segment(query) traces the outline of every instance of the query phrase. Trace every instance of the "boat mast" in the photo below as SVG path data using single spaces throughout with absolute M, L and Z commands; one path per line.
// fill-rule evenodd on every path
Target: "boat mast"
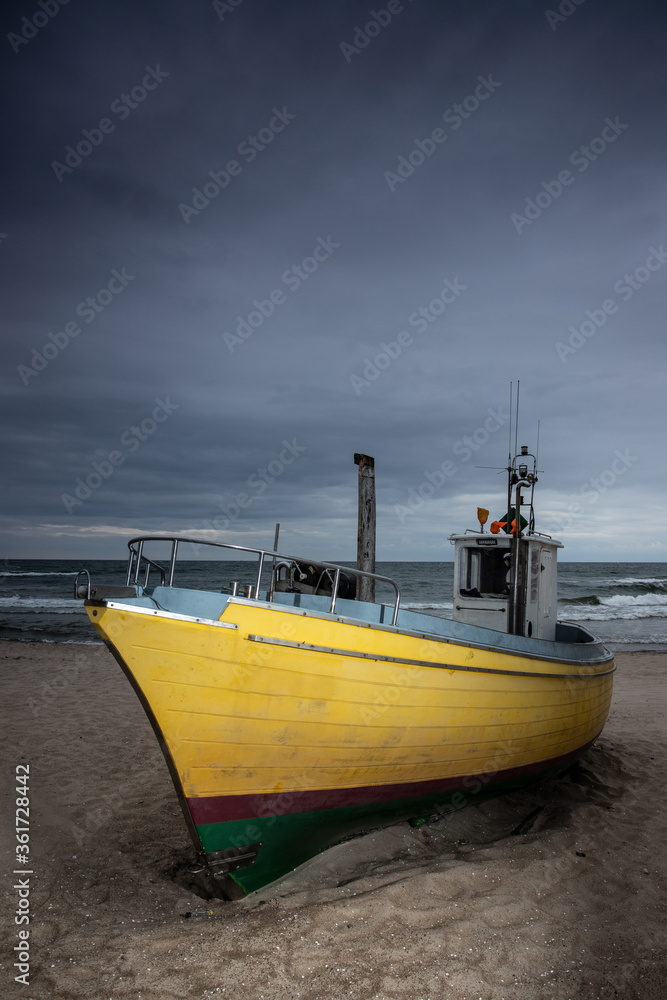
M 528 486 L 531 490 L 528 506 L 530 510 L 529 515 L 527 533 L 532 534 L 534 527 L 534 516 L 533 509 L 534 487 L 537 480 L 537 457 L 529 453 L 526 445 L 522 445 L 519 455 L 518 444 L 519 381 L 517 381 L 516 407 L 514 420 L 515 442 L 514 458 L 510 455 L 508 466 L 508 499 L 507 530 L 511 533 L 510 596 L 508 615 L 508 634 L 523 635 L 527 594 L 526 590 L 528 581 L 527 567 L 524 563 L 527 555 L 522 544 L 521 509 L 525 502 L 520 490 Z M 514 501 L 514 529 L 511 520 L 513 486 L 515 488 Z M 528 458 L 533 458 L 532 472 L 528 470 Z
M 510 489 L 515 486 L 514 513 L 514 530 L 510 522 L 508 526 L 512 534 L 511 550 L 510 603 L 508 617 L 508 632 L 515 635 L 523 634 L 528 579 L 525 561 L 527 554 L 522 541 L 521 509 L 525 502 L 520 490 L 525 487 L 530 487 L 531 491 L 528 503 L 529 511 L 527 534 L 532 534 L 534 530 L 534 518 L 533 501 L 534 487 L 537 480 L 537 468 L 536 457 L 528 452 L 527 445 L 522 445 L 520 454 L 515 455 L 510 472 Z M 534 459 L 532 471 L 528 471 L 528 458 Z
M 514 419 L 514 459 L 512 458 L 510 437 L 510 453 L 508 467 L 508 492 L 507 525 L 506 529 L 512 536 L 511 540 L 510 583 L 510 596 L 507 629 L 509 634 L 518 634 L 521 629 L 521 624 L 525 610 L 525 593 L 522 598 L 520 583 L 520 536 L 521 532 L 520 509 L 518 504 L 519 492 L 517 487 L 515 507 L 514 531 L 512 531 L 511 511 L 512 507 L 512 486 L 518 483 L 518 476 L 515 470 L 518 438 L 518 420 L 520 383 L 517 379 L 516 409 Z
M 510 416 L 509 423 L 508 461 L 507 470 L 508 477 L 507 494 L 507 508 L 508 516 L 511 506 L 511 482 L 512 460 L 512 410 L 513 388 L 513 383 L 510 381 L 510 399 L 509 412 Z

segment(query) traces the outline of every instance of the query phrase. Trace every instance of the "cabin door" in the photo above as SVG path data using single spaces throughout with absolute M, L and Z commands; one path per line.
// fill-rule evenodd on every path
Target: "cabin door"
M 552 553 L 550 549 L 542 547 L 540 554 L 539 612 L 540 624 L 545 623 L 552 623 L 555 617 L 553 586 L 552 563 Z

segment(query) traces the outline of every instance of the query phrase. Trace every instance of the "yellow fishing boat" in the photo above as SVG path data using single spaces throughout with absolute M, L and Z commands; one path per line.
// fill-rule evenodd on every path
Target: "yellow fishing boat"
M 561 543 L 534 530 L 532 492 L 538 475 L 524 447 L 510 463 L 508 517 L 490 527 L 451 536 L 455 549 L 454 607 L 452 620 L 403 609 L 398 583 L 378 575 L 265 550 L 192 539 L 149 536 L 132 539 L 125 586 L 96 585 L 83 570 L 76 586 L 93 624 L 134 686 L 163 749 L 197 853 L 199 868 L 220 897 L 235 898 L 274 881 L 320 851 L 347 836 L 403 819 L 417 819 L 560 772 L 580 756 L 602 731 L 609 709 L 614 668 L 612 654 L 582 626 L 556 621 L 556 555 Z M 179 556 L 190 544 L 256 554 L 252 584 L 223 593 L 177 587 Z M 383 603 L 355 600 L 354 583 L 360 576 L 390 587 L 394 598 Z M 527 503 L 520 491 L 531 488 Z

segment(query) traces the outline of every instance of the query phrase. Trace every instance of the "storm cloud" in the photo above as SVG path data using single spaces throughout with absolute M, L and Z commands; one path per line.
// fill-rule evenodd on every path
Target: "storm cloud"
M 495 468 L 505 465 L 510 444 L 509 385 L 521 383 L 519 443 L 534 449 L 540 420 L 537 525 L 564 538 L 567 559 L 665 560 L 665 543 L 653 531 L 664 510 L 666 212 L 665 9 L 661 4 L 566 0 L 553 6 L 524 2 L 271 3 L 267 0 L 93 4 L 38 0 L 3 9 L 3 199 L 0 270 L 3 280 L 3 555 L 19 557 L 123 557 L 125 539 L 144 531 L 180 532 L 243 544 L 271 545 L 275 521 L 281 521 L 282 548 L 328 559 L 355 557 L 357 451 L 376 459 L 379 559 L 450 559 L 448 533 L 474 526 L 477 504 L 504 513 L 504 481 Z

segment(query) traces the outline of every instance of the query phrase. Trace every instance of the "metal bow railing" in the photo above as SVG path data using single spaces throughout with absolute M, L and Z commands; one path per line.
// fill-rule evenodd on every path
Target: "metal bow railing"
M 312 563 L 312 561 L 301 557 L 264 549 L 186 537 L 146 535 L 132 539 L 128 542 L 129 554 L 126 584 L 147 587 L 152 569 L 159 573 L 161 585 L 173 586 L 179 549 L 180 544 L 206 545 L 212 547 L 253 554 L 257 556 L 256 582 L 250 589 L 250 597 L 259 598 L 263 573 L 267 559 L 272 560 L 271 579 L 268 591 L 268 600 L 273 601 L 276 560 L 304 563 Z M 334 571 L 330 609 L 331 614 L 335 613 L 341 573 L 368 578 L 386 583 L 393 587 L 396 595 L 393 608 L 391 625 L 396 625 L 400 604 L 400 590 L 398 584 L 391 578 L 373 573 L 318 560 L 317 565 Z M 171 550 L 166 567 L 147 555 L 144 551 L 145 543 L 171 543 Z

